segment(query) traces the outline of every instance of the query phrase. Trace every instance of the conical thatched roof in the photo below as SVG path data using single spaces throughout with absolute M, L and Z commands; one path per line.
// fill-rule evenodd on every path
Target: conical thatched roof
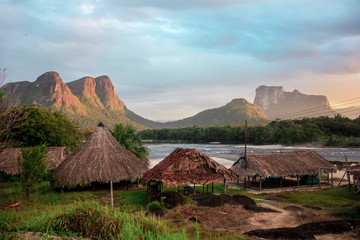
M 94 132 L 84 144 L 64 161 L 54 172 L 55 184 L 60 187 L 73 188 L 79 186 L 88 186 L 93 182 L 104 183 L 108 183 L 112 180 L 114 182 L 119 182 L 123 180 L 134 180 L 141 177 L 144 172 L 148 169 L 147 164 L 138 159 L 133 153 L 121 146 L 106 128 L 99 125 Z
M 328 172 L 332 169 L 335 170 L 334 165 L 314 151 L 294 151 L 290 152 L 280 152 L 258 153 L 247 153 L 245 161 L 244 153 L 237 162 L 234 163 L 231 169 L 243 176 L 255 175 L 258 174 L 264 177 L 267 176 L 285 176 L 308 175 L 319 173 L 319 167 L 321 172 Z
M 143 175 L 143 183 L 147 183 L 151 180 L 164 182 L 173 185 L 182 185 L 188 183 L 195 183 L 208 184 L 215 181 L 227 179 L 228 180 L 236 180 L 237 175 L 233 172 L 196 149 L 187 149 L 177 148 L 163 160 Z
M 20 172 L 20 168 L 18 164 L 18 156 L 22 157 L 21 154 L 21 149 L 19 148 L 4 148 L 0 153 L 0 172 L 3 172 L 8 175 L 15 175 L 19 173 Z M 49 170 L 53 170 L 57 168 L 60 163 L 68 156 L 70 155 L 70 151 L 68 147 L 47 147 L 48 151 L 46 158 L 47 169 Z

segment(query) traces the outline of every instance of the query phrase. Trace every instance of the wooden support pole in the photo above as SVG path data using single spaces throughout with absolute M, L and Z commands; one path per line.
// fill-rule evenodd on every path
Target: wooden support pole
M 206 186 L 206 191 L 208 194 L 208 183 Z
M 247 184 L 246 177 L 244 177 L 244 188 L 247 188 Z
M 314 176 L 316 174 L 314 174 L 312 175 L 311 176 L 311 184 L 313 187 L 314 181 Z
M 261 192 L 262 189 L 262 177 L 260 175 L 259 188 Z
M 300 186 L 299 181 L 299 176 L 297 174 L 296 178 L 297 176 L 297 186 L 299 187 Z
M 331 169 L 331 184 L 333 188 L 334 186 L 334 185 L 333 182 L 334 184 L 333 179 L 333 169 Z
M 193 185 L 193 195 L 197 194 L 196 193 L 195 182 Z
M 113 193 L 113 182 L 114 181 L 110 180 L 110 187 L 111 201 L 111 207 L 113 210 L 114 206 Z
M 321 189 L 321 171 L 320 166 L 318 170 L 319 180 L 319 189 Z
M 214 183 L 212 181 L 212 193 L 214 193 Z
M 282 177 L 280 177 L 280 188 L 282 188 Z
M 327 170 L 327 183 L 329 184 L 330 179 L 329 178 L 329 172 Z
M 226 194 L 226 179 L 224 179 L 224 194 Z
M 203 183 L 203 191 L 202 191 L 204 194 L 205 190 L 205 185 Z
M 351 184 L 350 171 L 347 171 L 348 182 L 349 186 L 349 191 L 351 191 Z

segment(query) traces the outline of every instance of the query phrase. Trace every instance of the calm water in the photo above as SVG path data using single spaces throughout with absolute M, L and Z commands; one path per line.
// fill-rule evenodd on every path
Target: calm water
M 167 156 L 173 151 L 177 148 L 195 148 L 217 161 L 221 163 L 226 166 L 231 166 L 233 162 L 237 160 L 242 152 L 244 152 L 244 145 L 220 144 L 155 144 L 147 143 L 146 146 L 150 149 L 150 153 L 149 158 L 153 165 L 157 163 L 163 159 Z M 360 162 L 360 148 L 328 148 L 306 147 L 286 147 L 279 145 L 269 145 L 261 146 L 247 145 L 247 151 L 252 153 L 265 152 L 294 151 L 310 150 L 314 150 L 325 158 L 330 161 L 345 161 L 345 154 L 347 157 L 348 161 L 355 162 Z

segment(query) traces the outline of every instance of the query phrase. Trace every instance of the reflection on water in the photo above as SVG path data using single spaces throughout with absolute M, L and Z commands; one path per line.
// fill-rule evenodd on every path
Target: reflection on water
M 177 148 L 195 148 L 202 152 L 210 157 L 219 159 L 220 158 L 225 160 L 236 161 L 244 150 L 244 145 L 220 144 L 157 144 L 147 143 L 146 145 L 150 150 L 149 160 L 161 160 L 170 154 L 174 150 Z M 355 162 L 360 162 L 360 148 L 328 148 L 306 147 L 290 147 L 278 145 L 267 145 L 261 146 L 247 145 L 247 151 L 253 153 L 269 152 L 292 151 L 296 151 L 313 150 L 325 158 L 330 161 L 345 161 L 345 154 L 347 157 L 348 161 Z

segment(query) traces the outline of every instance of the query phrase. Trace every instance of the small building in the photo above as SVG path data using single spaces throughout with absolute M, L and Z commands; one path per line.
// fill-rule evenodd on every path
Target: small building
M 237 176 L 235 172 L 218 163 L 206 155 L 200 152 L 196 149 L 189 149 L 177 148 L 163 160 L 151 169 L 144 173 L 142 178 L 143 184 L 154 182 L 159 182 L 171 185 L 179 186 L 191 183 L 194 184 L 198 184 L 207 185 L 214 182 L 224 182 L 225 185 L 227 180 L 236 180 Z M 149 190 L 149 183 L 148 188 Z
M 18 164 L 18 157 L 22 158 L 21 153 L 21 149 L 19 148 L 4 148 L 0 153 L 0 172 L 2 172 L 6 174 L 7 175 L 15 175 L 20 173 L 20 167 Z M 70 149 L 67 147 L 47 147 L 48 151 L 46 158 L 47 169 L 49 170 L 53 170 L 57 168 L 71 153 Z
M 55 185 L 59 187 L 72 188 L 89 186 L 93 183 L 111 183 L 109 184 L 120 182 L 124 180 L 128 180 L 133 181 L 142 177 L 142 174 L 148 170 L 148 163 L 140 160 L 130 151 L 121 146 L 103 124 L 99 123 L 93 134 L 89 138 L 83 145 L 58 166 L 54 173 Z
M 267 177 L 281 177 L 292 176 L 296 177 L 299 185 L 299 177 L 306 175 L 312 175 L 325 173 L 327 174 L 336 171 L 336 169 L 334 165 L 314 151 L 292 151 L 290 152 L 280 152 L 258 153 L 252 153 L 242 154 L 238 161 L 235 162 L 230 169 L 234 171 L 245 178 L 245 185 L 246 183 L 246 178 L 253 177 L 260 177 L 260 189 L 261 187 L 261 180 Z

